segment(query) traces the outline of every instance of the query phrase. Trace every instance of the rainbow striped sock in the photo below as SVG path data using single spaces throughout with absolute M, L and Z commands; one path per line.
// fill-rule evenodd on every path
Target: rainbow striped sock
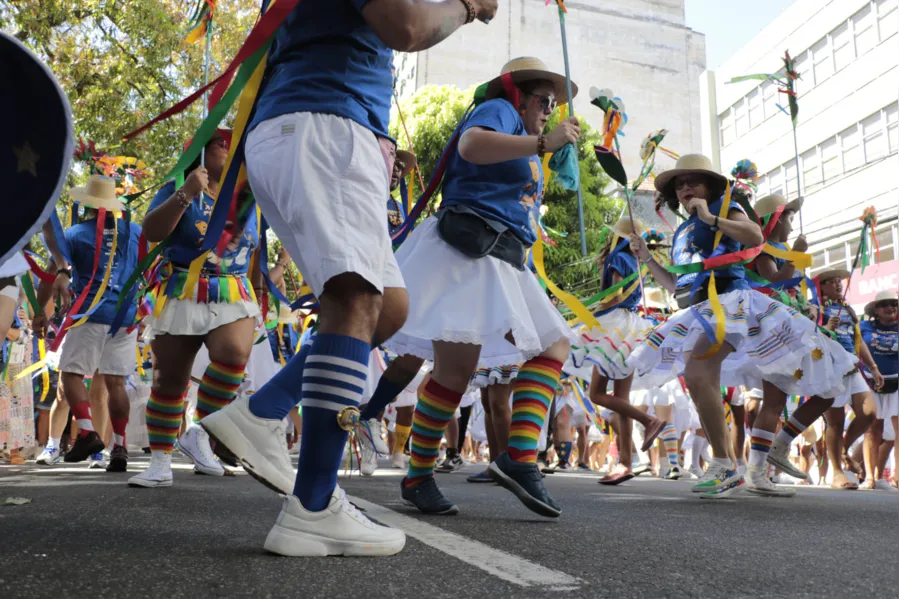
M 195 423 L 199 423 L 202 418 L 218 411 L 230 404 L 233 400 L 244 377 L 245 365 L 230 365 L 212 361 L 205 371 L 198 389 L 196 410 L 193 419 Z
M 538 439 L 561 374 L 562 363 L 549 358 L 537 357 L 526 362 L 521 368 L 513 386 L 513 401 L 507 453 L 512 460 L 517 462 L 536 463 Z
M 663 429 L 660 434 L 661 439 L 668 458 L 669 464 L 671 467 L 675 467 L 679 466 L 677 442 L 678 438 L 677 431 L 673 424 L 669 423 Z
M 443 387 L 431 377 L 419 397 L 413 416 L 411 439 L 411 457 L 405 485 L 409 488 L 433 476 L 434 469 L 438 458 L 441 441 L 449 423 L 461 401 L 462 394 Z
M 152 389 L 147 405 L 146 418 L 150 448 L 154 451 L 161 451 L 171 454 L 180 431 L 184 409 L 184 395 L 170 396 L 163 395 Z
M 775 437 L 773 433 L 757 428 L 752 428 L 751 433 L 749 463 L 749 467 L 761 467 L 765 465 L 767 456 L 769 453 Z
M 797 420 L 792 414 L 789 419 L 782 427 L 775 438 L 775 441 L 779 444 L 791 444 L 795 438 L 804 432 L 808 427 Z

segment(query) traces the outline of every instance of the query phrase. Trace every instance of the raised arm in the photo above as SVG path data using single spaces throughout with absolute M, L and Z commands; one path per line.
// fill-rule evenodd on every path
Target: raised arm
M 387 46 L 397 51 L 414 52 L 425 50 L 440 43 L 469 21 L 469 9 L 465 0 L 368 0 L 362 10 L 362 16 L 367 23 Z M 497 10 L 499 0 L 469 0 L 478 20 L 487 21 L 493 18 Z
M 461 157 L 467 161 L 479 165 L 494 164 L 537 155 L 539 135 L 525 136 L 502 133 L 481 127 L 472 126 L 464 132 L 459 141 L 458 151 Z M 579 123 L 576 117 L 571 117 L 557 126 L 545 139 L 546 152 L 554 152 L 568 143 L 576 143 L 580 135 Z
M 646 245 L 645 241 L 640 235 L 632 234 L 630 237 L 630 246 L 633 253 L 639 260 L 647 265 L 653 278 L 663 287 L 670 292 L 673 293 L 676 287 L 676 276 L 666 270 L 664 266 L 656 262 Z
M 791 278 L 795 272 L 795 268 L 792 263 L 786 262 L 782 268 L 778 270 L 775 262 L 773 258 L 766 254 L 761 254 L 756 259 L 756 265 L 758 274 L 770 282 L 775 283 L 787 280 Z
M 686 207 L 689 213 L 696 213 L 700 220 L 709 225 L 717 226 L 723 234 L 745 246 L 752 247 L 764 244 L 764 237 L 758 224 L 750 220 L 741 210 L 731 209 L 728 213 L 727 218 L 719 218 L 710 212 L 706 200 L 695 198 Z
M 145 218 L 142 224 L 144 235 L 148 242 L 157 243 L 164 239 L 175 229 L 183 214 L 192 201 L 193 197 L 206 189 L 208 184 L 208 173 L 204 167 L 197 167 L 187 178 L 183 186 L 161 204 L 146 213 Z

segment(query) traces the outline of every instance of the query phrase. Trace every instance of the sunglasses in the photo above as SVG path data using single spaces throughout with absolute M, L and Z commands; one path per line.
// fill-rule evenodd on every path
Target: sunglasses
M 550 95 L 534 95 L 533 97 L 539 100 L 539 106 L 544 112 L 549 111 L 550 113 L 554 111 L 558 105 L 558 104 L 554 96 Z
M 675 190 L 678 191 L 682 190 L 684 187 L 688 186 L 692 188 L 695 188 L 701 185 L 705 182 L 704 178 L 697 176 L 692 177 L 679 177 L 675 180 L 674 185 Z
M 875 307 L 879 309 L 882 308 L 886 308 L 899 309 L 899 302 L 898 302 L 892 301 L 894 302 L 884 302 L 878 303 Z

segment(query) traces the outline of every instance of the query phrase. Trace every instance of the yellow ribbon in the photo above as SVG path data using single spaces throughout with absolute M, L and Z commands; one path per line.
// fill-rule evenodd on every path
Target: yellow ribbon
M 45 368 L 42 374 L 42 389 L 40 401 L 43 402 L 46 398 L 49 392 L 50 381 L 49 370 Z M 39 339 L 38 342 L 39 358 L 41 362 L 46 362 L 46 344 L 44 339 Z
M 281 350 L 281 346 L 283 338 L 283 323 L 279 322 L 277 326 L 278 344 L 277 342 L 279 360 L 282 367 L 286 365 L 285 359 Z
M 26 368 L 19 372 L 12 380 L 18 380 L 39 370 L 45 367 L 47 362 L 46 358 L 42 357 L 39 361 L 30 365 Z
M 709 302 L 715 321 L 715 341 L 706 353 L 696 356 L 697 359 L 706 359 L 718 353 L 723 345 L 726 333 L 726 316 L 717 293 L 715 273 L 713 269 L 710 274 L 708 288 Z M 725 194 L 718 215 L 719 219 L 725 219 L 729 211 L 731 200 L 731 187 L 728 183 L 726 187 Z M 717 248 L 722 240 L 723 232 L 719 228 L 715 235 L 713 248 Z
M 102 300 L 109 282 L 113 264 L 115 260 L 115 254 L 117 246 L 118 220 L 118 213 L 113 213 L 115 214 L 113 230 L 113 234 L 109 256 L 103 278 L 91 304 L 85 312 L 87 314 L 77 322 L 71 325 L 70 329 L 80 326 L 86 322 L 90 316 L 86 315 Z M 105 226 L 103 222 L 98 221 L 97 226 L 101 227 Z M 102 251 L 102 248 L 96 248 L 96 251 Z
M 791 263 L 797 268 L 804 270 L 812 267 L 812 256 L 807 253 L 790 250 L 781 250 L 767 242 L 763 248 L 763 252 L 777 258 L 783 259 Z

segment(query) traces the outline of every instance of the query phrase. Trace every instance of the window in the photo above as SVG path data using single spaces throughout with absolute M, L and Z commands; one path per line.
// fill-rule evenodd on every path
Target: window
M 836 135 L 820 144 L 823 181 L 829 181 L 842 174 L 842 168 L 838 140 Z
M 833 46 L 834 70 L 839 71 L 855 59 L 855 49 L 853 37 L 850 28 L 850 22 L 846 22 L 835 29 L 831 34 L 831 38 Z
M 863 120 L 861 124 L 863 139 L 865 162 L 868 163 L 884 156 L 888 153 L 888 143 L 883 124 L 884 123 L 881 111 L 879 111 Z
M 721 127 L 721 145 L 726 146 L 732 143 L 735 139 L 733 117 L 731 109 L 727 109 L 720 117 Z
M 770 184 L 770 194 L 784 194 L 783 185 L 783 176 L 781 168 L 779 167 L 768 173 L 767 177 Z
M 827 249 L 828 262 L 828 266 L 832 268 L 846 268 L 846 255 L 845 244 L 840 244 L 840 245 Z
M 759 198 L 763 197 L 768 194 L 768 179 L 767 175 L 761 175 L 757 183 L 758 191 L 757 189 L 756 197 Z
M 807 193 L 810 188 L 816 184 L 821 183 L 822 179 L 819 157 L 817 152 L 817 148 L 812 148 L 801 155 L 802 173 L 802 182 Z
M 775 115 L 779 112 L 779 108 L 777 107 L 778 95 L 777 86 L 767 79 L 761 84 L 761 91 L 763 98 L 763 107 L 765 118 L 769 118 Z
M 741 99 L 734 106 L 735 119 L 736 137 L 740 137 L 744 135 L 748 132 L 748 111 L 745 99 Z
M 892 153 L 899 151 L 899 103 L 889 106 L 884 110 L 888 141 L 889 148 L 889 152 Z
M 796 164 L 793 159 L 784 165 L 785 174 L 786 178 L 784 195 L 788 198 L 794 198 L 798 196 L 797 189 L 797 175 Z
M 760 125 L 764 120 L 764 116 L 762 106 L 761 90 L 757 88 L 750 92 L 747 98 L 749 109 L 749 127 L 751 128 Z
M 853 125 L 840 133 L 843 161 L 843 171 L 847 173 L 863 164 L 864 159 L 857 125 Z
M 803 82 L 799 88 L 800 94 L 801 95 L 813 88 L 815 84 L 814 80 L 813 63 L 811 56 L 811 52 L 807 51 L 795 58 L 795 63 L 796 69 L 800 76 L 800 81 Z
M 813 254 L 813 260 L 811 268 L 811 272 L 813 275 L 817 271 L 823 270 L 826 266 L 825 261 L 825 253 L 823 250 Z
M 857 52 L 859 56 L 863 54 L 878 44 L 878 32 L 876 16 L 870 3 L 853 15 L 852 19 L 855 37 L 855 43 Z
M 826 36 L 811 47 L 811 51 L 813 59 L 815 82 L 819 85 L 833 74 L 834 71 L 832 57 L 829 45 L 828 39 Z
M 899 32 L 899 2 L 896 0 L 876 0 L 878 24 L 880 35 L 880 40 L 882 41 Z

